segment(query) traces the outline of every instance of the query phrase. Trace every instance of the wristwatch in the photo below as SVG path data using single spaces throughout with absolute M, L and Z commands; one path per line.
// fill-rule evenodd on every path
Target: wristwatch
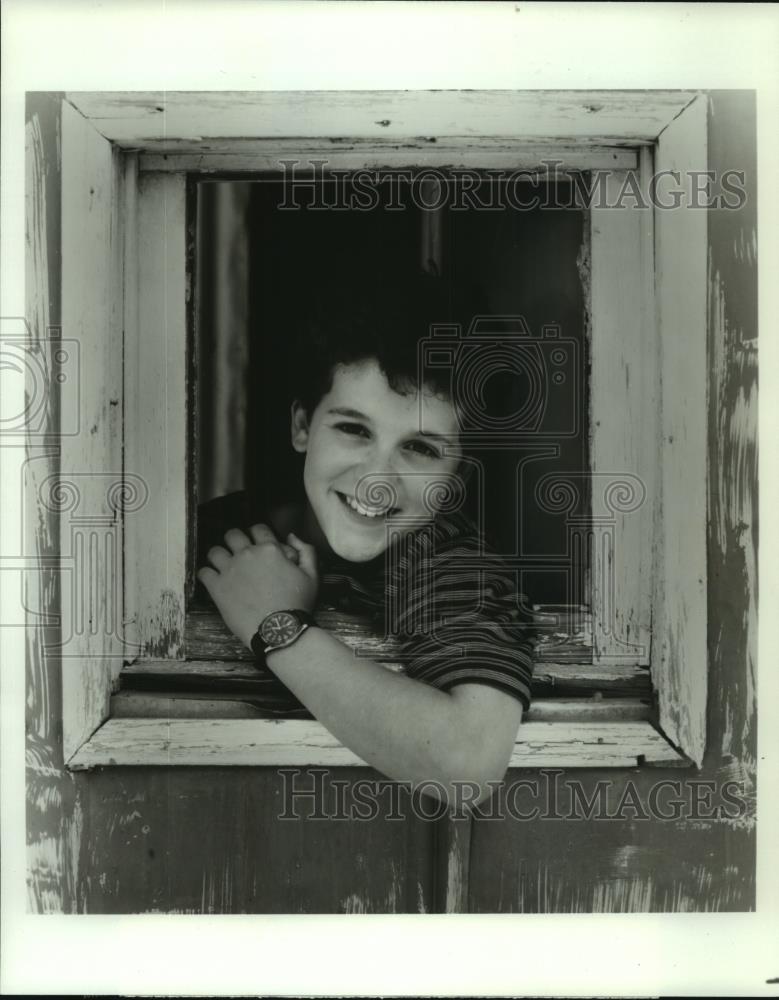
M 250 646 L 257 659 L 261 660 L 272 651 L 290 646 L 310 627 L 316 627 L 317 623 L 310 613 L 301 609 L 292 609 L 273 612 L 267 615 L 260 624 L 257 631 L 251 640 Z

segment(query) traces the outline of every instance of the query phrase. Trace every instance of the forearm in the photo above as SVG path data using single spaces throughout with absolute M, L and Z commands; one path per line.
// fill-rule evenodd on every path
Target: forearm
M 502 775 L 488 774 L 479 759 L 479 740 L 470 737 L 463 706 L 451 695 L 394 672 L 375 662 L 356 657 L 350 648 L 322 629 L 311 628 L 288 648 L 275 651 L 268 656 L 268 665 L 279 678 L 332 734 L 361 758 L 390 778 L 418 784 L 433 781 L 441 783 L 450 796 L 454 781 L 473 781 L 481 785 L 490 778 L 499 779 Z

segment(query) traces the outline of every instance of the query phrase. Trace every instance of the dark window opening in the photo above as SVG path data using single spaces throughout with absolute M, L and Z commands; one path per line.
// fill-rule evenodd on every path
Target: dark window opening
M 193 506 L 222 493 L 246 489 L 264 508 L 301 493 L 301 463 L 290 444 L 289 412 L 296 358 L 289 355 L 290 333 L 309 291 L 319 283 L 360 280 L 360 275 L 395 272 L 401 267 L 426 267 L 453 290 L 469 284 L 484 314 L 479 327 L 509 345 L 530 343 L 537 378 L 498 364 L 485 381 L 486 406 L 510 428 L 504 444 L 475 448 L 483 473 L 481 524 L 497 552 L 520 555 L 525 563 L 521 586 L 534 604 L 589 606 L 588 553 L 571 527 L 571 510 L 561 513 L 548 498 L 557 475 L 586 482 L 589 466 L 586 292 L 580 276 L 585 244 L 585 213 L 578 208 L 541 207 L 518 211 L 499 196 L 480 198 L 507 206 L 496 210 L 456 209 L 446 202 L 435 212 L 417 205 L 411 185 L 377 185 L 378 204 L 370 211 L 312 207 L 349 203 L 353 193 L 348 182 L 295 190 L 296 211 L 279 207 L 289 195 L 280 176 L 251 181 L 205 181 L 198 184 L 197 339 L 197 470 L 190 487 Z M 511 415 L 525 413 L 532 394 L 540 419 L 519 444 L 511 435 Z M 540 206 L 572 204 L 568 183 L 538 187 Z M 583 489 L 581 504 L 589 508 L 589 490 Z M 469 510 L 476 516 L 476 498 L 470 495 Z M 589 510 L 576 510 L 581 525 Z M 527 335 L 520 339 L 504 339 L 510 333 Z

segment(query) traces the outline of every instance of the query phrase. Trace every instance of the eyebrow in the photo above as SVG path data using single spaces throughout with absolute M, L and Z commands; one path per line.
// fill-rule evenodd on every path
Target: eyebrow
M 368 423 L 372 423 L 371 418 L 362 412 L 346 407 L 334 407 L 328 410 L 329 414 L 339 415 L 350 418 L 364 421 Z M 451 443 L 455 435 L 444 435 L 429 431 L 415 431 L 417 436 L 436 440 L 445 444 Z
M 328 414 L 335 414 L 371 422 L 370 417 L 356 410 L 344 407 L 335 407 L 328 410 Z

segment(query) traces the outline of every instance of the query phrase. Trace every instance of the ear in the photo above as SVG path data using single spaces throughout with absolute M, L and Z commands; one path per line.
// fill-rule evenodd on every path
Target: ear
M 291 405 L 291 440 L 294 450 L 300 453 L 306 452 L 308 443 L 309 427 L 308 417 L 304 407 L 297 398 Z

